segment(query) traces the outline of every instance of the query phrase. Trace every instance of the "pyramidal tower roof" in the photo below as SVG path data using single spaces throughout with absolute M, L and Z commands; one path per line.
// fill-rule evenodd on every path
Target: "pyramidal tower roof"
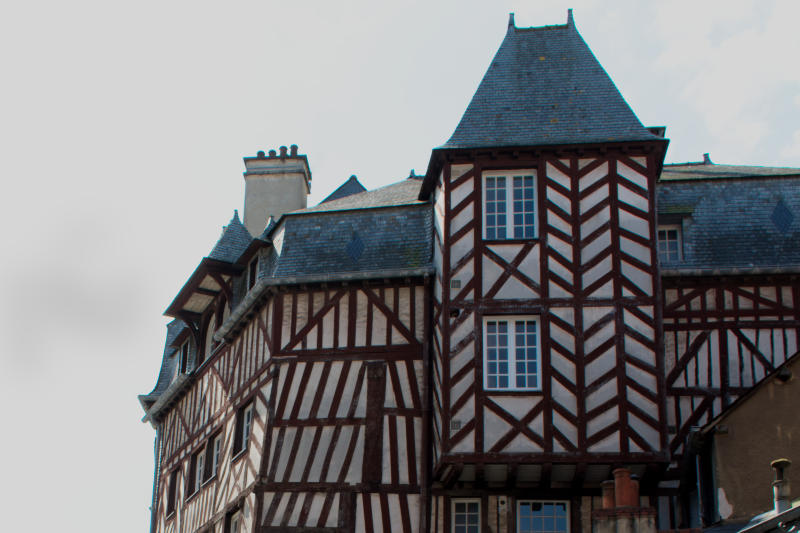
M 658 139 L 642 125 L 576 29 L 570 9 L 567 24 L 529 28 L 517 28 L 511 13 L 507 34 L 452 136 L 441 148 L 464 148 L 597 143 L 601 142 L 653 140 Z
M 208 256 L 210 258 L 224 261 L 232 263 L 236 261 L 241 254 L 248 246 L 252 240 L 252 237 L 240 220 L 237 209 L 228 225 L 223 228 L 222 234 L 212 250 Z

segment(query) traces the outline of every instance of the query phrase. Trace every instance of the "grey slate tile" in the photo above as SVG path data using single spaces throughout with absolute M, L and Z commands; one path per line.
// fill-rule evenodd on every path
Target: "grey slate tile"
M 522 29 L 511 27 L 452 136 L 442 148 L 464 148 L 591 143 L 600 142 L 654 140 L 659 139 L 642 125 L 571 22 L 566 25 Z
M 681 181 L 661 181 L 656 189 L 659 220 L 672 213 L 683 213 L 683 259 L 679 262 L 661 267 L 684 269 L 783 269 L 800 267 L 800 185 L 796 179 L 770 177 L 722 179 L 721 170 L 717 169 L 720 173 L 712 179 L 693 178 Z
M 223 228 L 222 234 L 212 250 L 208 256 L 210 258 L 233 263 L 237 260 L 242 253 L 246 250 L 253 238 L 240 220 L 238 214 L 238 210 L 234 210 L 234 215 L 228 225 Z
M 360 183 L 355 175 L 351 175 L 351 177 L 319 203 L 325 203 L 367 191 L 366 188 Z

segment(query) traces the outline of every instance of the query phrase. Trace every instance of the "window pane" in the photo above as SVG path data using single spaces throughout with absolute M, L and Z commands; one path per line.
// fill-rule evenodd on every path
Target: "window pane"
M 514 234 L 515 238 L 533 237 L 535 233 L 534 219 L 533 215 L 534 211 L 534 188 L 532 176 L 516 176 L 514 179 L 514 189 L 513 196 L 515 200 L 514 205 Z
M 485 235 L 489 239 L 505 238 L 505 227 L 506 223 L 505 216 L 506 212 L 505 189 L 505 178 L 501 177 L 487 177 L 485 183 L 485 200 L 484 204 L 485 222 Z

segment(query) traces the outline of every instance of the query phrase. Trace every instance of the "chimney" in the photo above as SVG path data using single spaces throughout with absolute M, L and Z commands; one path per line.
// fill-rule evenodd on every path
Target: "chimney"
M 617 468 L 612 471 L 614 479 L 602 482 L 602 507 L 591 512 L 593 533 L 656 533 L 656 512 L 654 508 L 641 506 L 639 491 L 639 482 L 631 476 L 631 472 L 626 468 Z
M 285 213 L 307 207 L 307 196 L 310 192 L 311 175 L 306 155 L 298 153 L 298 145 L 291 145 L 290 150 L 285 146 L 279 147 L 279 153 L 271 149 L 267 155 L 260 150 L 255 157 L 244 157 L 246 170 L 244 173 L 245 187 L 244 224 L 251 235 L 258 236 L 263 232 L 270 217 L 276 220 Z
M 790 485 L 789 481 L 785 476 L 785 471 L 791 465 L 791 461 L 785 458 L 781 458 L 771 462 L 770 465 L 775 471 L 775 480 L 773 483 L 774 507 L 776 513 L 781 513 L 791 508 L 790 490 Z

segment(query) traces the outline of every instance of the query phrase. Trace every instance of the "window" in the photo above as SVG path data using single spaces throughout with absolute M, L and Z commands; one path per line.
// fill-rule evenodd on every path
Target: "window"
M 517 533 L 567 533 L 569 530 L 568 507 L 568 503 L 563 501 L 519 501 L 518 505 L 517 520 L 518 522 Z
M 167 503 L 166 512 L 168 516 L 175 512 L 176 507 L 177 491 L 178 470 L 177 468 L 171 472 L 168 482 L 167 493 Z
M 484 317 L 484 389 L 489 390 L 541 390 L 541 363 L 539 352 L 538 318 L 531 316 L 506 316 L 502 317 Z
M 210 465 L 208 479 L 215 477 L 218 471 L 222 440 L 222 434 L 216 435 L 218 436 L 211 438 L 207 453 L 210 454 Z
M 479 533 L 480 529 L 480 500 L 465 500 L 459 499 L 452 501 L 452 533 Z
M 244 531 L 243 524 L 242 515 L 240 511 L 236 511 L 229 515 L 229 523 L 227 529 L 229 533 L 241 533 Z
M 680 261 L 682 257 L 681 250 L 681 227 L 678 225 L 670 225 L 668 226 L 658 226 L 657 232 L 658 252 L 659 262 L 663 264 Z
M 483 174 L 483 196 L 484 224 L 483 235 L 485 239 L 494 240 L 517 239 L 528 239 L 536 237 L 536 181 L 535 170 L 517 170 L 502 172 L 488 172 Z
M 190 462 L 189 475 L 187 479 L 187 489 L 186 496 L 187 498 L 199 490 L 205 482 L 216 476 L 219 464 L 222 440 L 222 435 L 219 433 L 210 438 L 196 453 L 192 455 Z
M 192 455 L 190 462 L 189 475 L 187 479 L 187 498 L 199 490 L 204 479 L 205 473 L 205 446 Z
M 189 347 L 189 341 L 187 340 L 182 343 L 180 350 L 180 355 L 179 370 L 181 374 L 187 373 L 188 369 Z
M 247 289 L 250 290 L 255 285 L 257 276 L 258 268 L 258 257 L 254 258 L 249 264 L 248 271 L 248 278 Z
M 247 449 L 253 418 L 253 403 L 251 402 L 239 409 L 237 413 L 236 422 L 236 433 L 234 439 L 233 454 L 236 455 Z

